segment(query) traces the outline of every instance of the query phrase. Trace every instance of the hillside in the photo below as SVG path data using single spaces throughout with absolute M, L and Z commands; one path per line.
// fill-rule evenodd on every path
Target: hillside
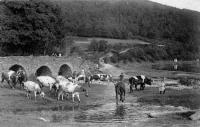
M 5 15 L 8 17 L 1 21 L 1 27 L 7 27 L 6 29 L 1 31 L 2 41 L 1 39 L 2 46 L 7 46 L 7 49 L 16 49 L 9 51 L 15 53 L 21 50 L 27 50 L 27 47 L 32 47 L 32 49 L 37 49 L 42 46 L 41 51 L 34 50 L 26 51 L 35 54 L 51 54 L 56 49 L 62 50 L 62 48 L 66 48 L 69 44 L 63 45 L 62 43 L 64 35 L 67 36 L 73 36 L 93 38 L 127 39 L 138 39 L 143 41 L 147 40 L 155 44 L 165 44 L 170 51 L 167 54 L 172 57 L 177 57 L 185 59 L 194 59 L 199 55 L 200 29 L 200 13 L 193 11 L 179 9 L 144 0 L 129 0 L 121 1 L 119 0 L 115 1 L 111 0 L 105 1 L 78 0 L 74 1 L 68 0 L 49 0 L 52 2 L 42 2 L 35 0 L 22 2 L 14 1 L 5 3 L 1 2 L 0 6 L 6 6 L 6 11 L 0 11 L 1 15 Z M 30 13 L 29 5 L 31 7 L 34 13 Z M 32 6 L 34 2 L 38 6 Z M 48 49 L 44 48 L 48 45 Z M 14 17 L 18 20 L 13 20 Z M 20 54 L 25 54 L 24 51 Z M 13 33 L 11 34 L 5 34 L 7 33 Z M 54 48 L 56 44 L 56 48 Z
M 186 56 L 189 58 L 199 52 L 200 32 L 200 12 L 192 11 L 184 9 L 179 9 L 144 0 L 128 0 L 122 1 L 118 0 L 98 1 L 90 1 L 86 0 L 76 1 L 66 1 L 62 0 L 60 6 L 62 7 L 64 14 L 65 29 L 65 33 L 69 35 L 84 37 L 101 37 L 105 38 L 126 39 L 148 39 L 153 43 L 166 44 L 172 46 L 169 48 L 175 48 L 176 50 L 171 55 L 181 54 L 180 58 L 181 57 Z

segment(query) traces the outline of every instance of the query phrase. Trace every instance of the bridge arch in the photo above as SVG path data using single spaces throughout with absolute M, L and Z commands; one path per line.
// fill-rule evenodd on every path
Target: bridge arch
M 9 69 L 10 70 L 12 70 L 16 72 L 21 68 L 22 70 L 26 71 L 23 66 L 22 66 L 18 64 L 16 64 L 12 65 Z
M 24 67 L 18 64 L 16 64 L 12 65 L 9 69 L 10 70 L 12 70 L 16 72 L 20 69 L 22 69 L 25 73 L 25 80 L 27 80 L 28 76 L 27 77 L 27 73 Z
M 38 76 L 52 76 L 52 72 L 50 68 L 49 67 L 44 65 L 45 66 L 41 66 L 36 70 L 35 74 L 36 78 Z
M 60 66 L 58 73 L 58 75 L 62 75 L 66 77 L 72 76 L 72 71 L 69 65 L 65 64 L 64 64 Z

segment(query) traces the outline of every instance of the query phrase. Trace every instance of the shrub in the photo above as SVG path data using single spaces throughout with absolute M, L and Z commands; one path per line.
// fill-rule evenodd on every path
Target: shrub
M 183 85 L 190 86 L 194 85 L 196 82 L 196 80 L 192 78 L 185 77 L 181 77 L 179 80 L 179 83 Z
M 118 57 L 116 56 L 112 56 L 110 59 L 111 62 L 113 63 L 117 63 L 118 61 Z
M 108 42 L 104 40 L 102 40 L 98 41 L 94 39 L 95 40 L 92 40 L 89 46 L 88 50 L 91 51 L 105 52 L 108 48 L 109 46 L 108 47 Z

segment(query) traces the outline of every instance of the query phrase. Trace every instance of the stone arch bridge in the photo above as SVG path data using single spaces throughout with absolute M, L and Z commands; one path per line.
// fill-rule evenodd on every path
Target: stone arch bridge
M 37 56 L 12 56 L 8 57 L 0 57 L 0 64 L 1 72 L 8 72 L 8 70 L 12 70 L 16 71 L 20 68 L 24 69 L 29 80 L 34 80 L 36 76 L 45 75 L 54 76 L 54 77 L 58 75 L 70 76 L 74 70 L 75 71 L 79 72 L 82 69 L 89 70 L 88 64 L 85 62 L 79 57 L 57 57 L 41 56 L 35 57 Z

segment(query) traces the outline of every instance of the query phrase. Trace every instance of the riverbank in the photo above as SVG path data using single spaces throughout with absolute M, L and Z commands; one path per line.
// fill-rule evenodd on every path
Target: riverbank
M 63 101 L 57 101 L 53 94 L 51 95 L 46 89 L 47 97 L 43 99 L 39 97 L 34 102 L 33 95 L 31 100 L 26 98 L 25 91 L 20 89 L 11 89 L 6 86 L 6 84 L 0 88 L 0 126 L 13 126 L 17 127 L 36 126 L 42 127 L 49 126 L 53 127 L 58 126 L 62 127 L 71 126 L 77 127 L 82 126 L 84 127 L 89 126 L 133 126 L 142 127 L 178 126 L 182 127 L 183 126 L 189 127 L 200 126 L 197 120 L 192 121 L 189 117 L 195 113 L 200 107 L 199 99 L 200 97 L 200 91 L 199 87 L 195 88 L 188 86 L 183 86 L 180 84 L 175 84 L 167 85 L 166 93 L 164 95 L 160 95 L 156 84 L 145 87 L 145 91 L 134 91 L 133 93 L 129 93 L 129 86 L 126 82 L 126 98 L 125 102 L 118 105 L 115 104 L 115 96 L 114 87 L 112 83 L 105 85 L 107 84 L 91 84 L 91 88 L 85 85 L 89 92 L 89 97 L 81 96 L 81 103 L 72 103 L 71 99 Z M 154 79 L 158 79 L 163 76 L 167 76 L 167 81 L 170 81 L 170 77 L 174 77 L 174 73 L 169 71 L 155 70 L 152 69 L 150 63 L 134 63 L 136 64 L 125 65 L 119 65 L 119 67 L 114 66 L 114 70 L 106 68 L 109 71 L 114 72 L 119 71 L 115 69 L 123 70 L 127 74 L 127 72 L 131 72 L 129 76 L 133 74 L 144 74 L 153 77 Z

